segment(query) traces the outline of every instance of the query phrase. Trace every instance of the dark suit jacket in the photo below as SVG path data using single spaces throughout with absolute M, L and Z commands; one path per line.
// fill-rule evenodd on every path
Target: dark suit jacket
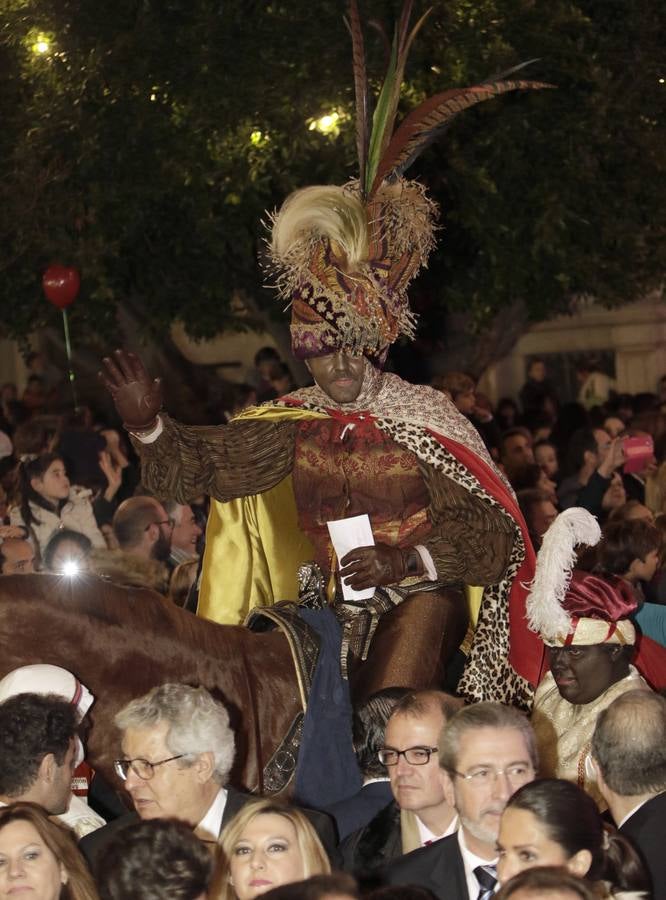
M 103 853 L 110 842 L 124 827 L 139 822 L 140 818 L 136 812 L 130 812 L 116 819 L 99 829 L 90 833 L 81 839 L 79 843 L 79 848 L 93 871 L 98 857 Z M 221 826 L 224 827 L 252 796 L 228 786 L 227 800 L 223 814 Z
M 631 840 L 640 852 L 645 862 L 652 880 L 654 899 L 666 898 L 666 845 L 664 839 L 666 828 L 666 791 L 650 800 L 637 810 L 622 826 L 618 831 Z
M 392 794 L 389 781 L 379 781 L 365 785 L 356 793 L 350 797 L 324 807 L 325 811 L 334 817 L 337 825 L 338 834 L 341 841 L 349 835 L 368 824 L 381 809 L 391 802 Z
M 85 836 L 79 843 L 79 847 L 93 872 L 98 857 L 123 827 L 140 821 L 138 814 L 134 811 L 114 820 L 105 826 Z M 306 809 L 301 809 L 314 827 L 333 865 L 337 867 L 339 860 L 337 846 L 337 833 L 333 819 L 327 813 Z M 249 794 L 227 786 L 227 800 L 222 817 L 221 830 L 229 823 L 234 816 L 249 800 L 257 799 L 256 795 Z
M 392 801 L 377 813 L 368 824 L 347 836 L 341 845 L 342 868 L 359 876 L 366 875 L 388 865 L 393 860 L 402 855 L 400 811 L 396 803 Z
M 463 861 L 456 833 L 402 856 L 396 860 L 383 871 L 384 883 L 398 885 L 417 885 L 427 888 L 440 900 L 470 900 L 467 887 Z

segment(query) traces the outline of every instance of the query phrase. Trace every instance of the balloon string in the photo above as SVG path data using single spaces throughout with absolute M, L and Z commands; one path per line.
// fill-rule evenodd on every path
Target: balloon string
M 69 367 L 68 374 L 71 389 L 75 412 L 78 412 L 78 404 L 75 383 L 75 376 L 72 365 L 72 359 L 70 338 L 67 313 L 66 309 L 62 309 L 66 353 Z

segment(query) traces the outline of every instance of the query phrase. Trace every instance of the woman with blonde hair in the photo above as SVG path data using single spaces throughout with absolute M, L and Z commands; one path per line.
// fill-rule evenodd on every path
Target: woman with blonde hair
M 19 893 L 28 893 L 33 900 L 99 900 L 94 883 L 83 858 L 77 849 L 74 833 L 50 818 L 40 806 L 26 802 L 18 802 L 0 809 L 0 900 L 5 900 Z
M 274 887 L 300 881 L 315 875 L 328 874 L 331 870 L 327 855 L 313 827 L 301 811 L 269 799 L 260 799 L 246 804 L 224 830 L 221 837 L 215 873 L 209 894 L 211 900 L 252 900 Z

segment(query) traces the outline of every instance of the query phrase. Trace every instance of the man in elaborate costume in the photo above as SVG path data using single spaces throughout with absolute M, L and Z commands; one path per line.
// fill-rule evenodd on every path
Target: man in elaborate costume
M 601 535 L 597 520 L 584 509 L 575 507 L 561 513 L 547 532 L 537 560 L 536 575 L 527 603 L 531 626 L 538 629 L 549 650 L 550 670 L 540 683 L 535 696 L 532 722 L 538 741 L 542 776 L 564 778 L 576 782 L 606 807 L 589 762 L 589 752 L 598 715 L 623 693 L 637 689 L 650 689 L 633 664 L 637 634 L 630 617 L 636 610 L 637 600 L 629 585 L 621 578 L 571 570 L 576 544 L 596 545 Z
M 270 252 L 280 294 L 292 303 L 292 351 L 307 363 L 316 385 L 245 411 L 224 427 L 185 427 L 162 413 L 159 380 L 151 381 L 137 357 L 120 352 L 105 361 L 107 386 L 142 458 L 142 480 L 157 496 L 185 503 L 204 492 L 213 496 L 200 589 L 199 614 L 223 623 L 242 623 L 251 607 L 298 597 L 298 567 L 314 559 L 321 577 L 310 578 L 305 591 L 336 607 L 355 664 L 372 650 L 373 676 L 363 681 L 362 694 L 393 684 L 428 687 L 439 678 L 442 651 L 458 644 L 463 585 L 484 587 L 475 634 L 460 687 L 467 698 L 500 700 L 528 705 L 540 672 L 542 642 L 525 628 L 523 583 L 531 578 L 533 555 L 514 495 L 490 458 L 476 430 L 438 390 L 408 384 L 381 369 L 390 345 L 401 335 L 413 336 L 414 322 L 405 291 L 433 247 L 434 207 L 418 183 L 405 181 L 402 173 L 438 130 L 459 111 L 508 90 L 543 86 L 532 82 L 498 80 L 437 95 L 412 112 L 392 136 L 407 50 L 421 22 L 410 32 L 408 3 L 398 26 L 392 59 L 369 136 L 365 121 L 365 69 L 358 11 L 351 3 L 351 27 L 354 44 L 361 178 L 342 187 L 309 187 L 292 194 L 274 218 Z M 375 542 L 335 558 L 326 523 L 367 513 Z M 372 597 L 356 603 L 342 597 L 341 578 L 356 590 L 375 588 Z

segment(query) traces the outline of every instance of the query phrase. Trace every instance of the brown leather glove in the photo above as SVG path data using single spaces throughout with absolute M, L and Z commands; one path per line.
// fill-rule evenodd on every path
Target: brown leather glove
M 341 568 L 340 575 L 348 585 L 357 590 L 380 586 L 397 584 L 409 574 L 423 574 L 423 567 L 420 555 L 414 548 L 402 548 L 382 543 L 378 543 L 373 546 L 356 548 L 348 553 L 340 560 Z
M 161 378 L 151 379 L 139 357 L 130 351 L 116 350 L 113 357 L 103 358 L 104 371 L 98 373 L 112 397 L 117 411 L 123 422 L 124 427 L 129 431 L 143 431 L 150 430 L 156 425 L 156 417 L 162 405 Z

